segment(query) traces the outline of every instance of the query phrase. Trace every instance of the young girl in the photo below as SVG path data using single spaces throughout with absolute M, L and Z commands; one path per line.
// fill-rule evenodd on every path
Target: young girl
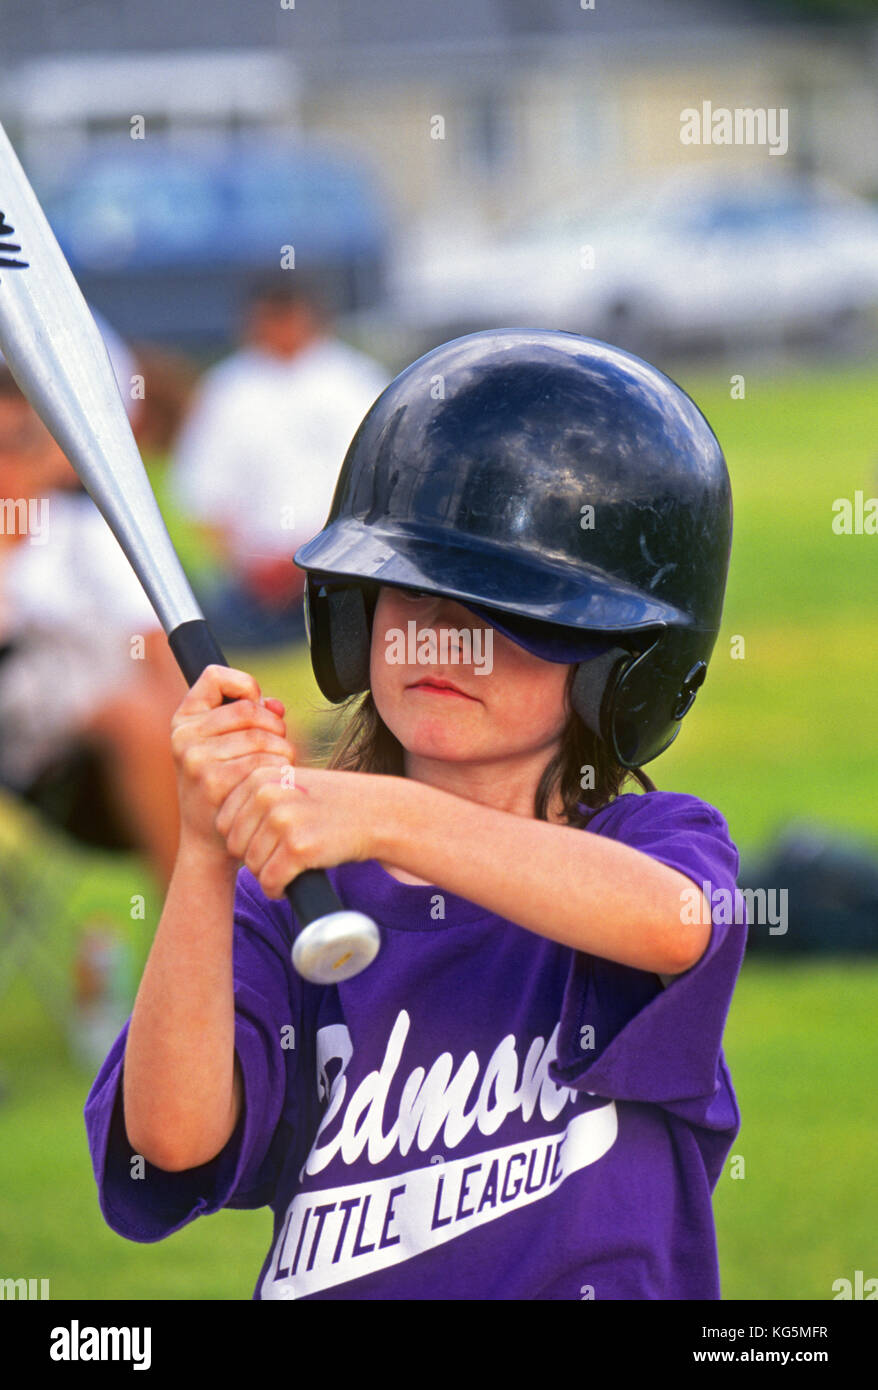
M 272 1206 L 275 1233 L 253 1295 L 259 1299 L 719 1299 L 711 1194 L 741 1121 L 720 1040 L 745 944 L 745 928 L 710 920 L 713 890 L 734 890 L 738 857 L 721 814 L 692 795 L 657 791 L 639 767 L 668 746 L 701 683 L 718 628 L 729 553 L 731 513 L 725 462 L 707 423 L 682 391 L 641 360 L 571 334 L 506 330 L 446 343 L 402 373 L 370 409 L 347 454 L 326 528 L 295 557 L 307 571 L 311 658 L 324 694 L 359 703 L 328 770 L 295 767 L 280 707 L 243 672 L 210 666 L 181 703 L 172 728 L 183 822 L 177 865 L 132 1016 L 94 1083 L 85 1114 L 103 1214 L 115 1231 L 152 1242 L 221 1207 Z M 304 982 L 290 963 L 295 924 L 283 887 L 304 868 L 325 868 L 343 904 L 372 915 L 382 932 L 380 955 L 361 975 L 331 987 Z M 644 791 L 620 792 L 630 770 Z

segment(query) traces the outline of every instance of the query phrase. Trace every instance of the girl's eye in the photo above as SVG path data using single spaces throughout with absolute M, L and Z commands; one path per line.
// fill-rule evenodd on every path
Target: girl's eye
M 400 589 L 400 593 L 405 600 L 414 602 L 430 596 L 423 591 L 411 589 Z

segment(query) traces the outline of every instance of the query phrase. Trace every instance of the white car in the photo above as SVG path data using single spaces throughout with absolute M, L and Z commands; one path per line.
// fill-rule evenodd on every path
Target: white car
M 692 347 L 703 343 L 770 342 L 797 335 L 836 337 L 841 329 L 868 321 L 878 303 L 878 211 L 866 202 L 805 178 L 770 169 L 764 174 L 722 179 L 692 171 L 645 190 L 604 212 L 568 206 L 551 210 L 501 235 L 477 237 L 471 230 L 455 239 L 446 230 L 418 253 L 410 252 L 398 264 L 392 281 L 390 315 L 432 341 L 489 326 L 561 327 L 633 348 Z

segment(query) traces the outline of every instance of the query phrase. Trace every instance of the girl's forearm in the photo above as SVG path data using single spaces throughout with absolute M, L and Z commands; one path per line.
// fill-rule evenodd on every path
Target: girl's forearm
M 690 924 L 682 892 L 693 888 L 692 880 L 635 849 L 600 835 L 503 812 L 406 778 L 393 778 L 381 824 L 378 858 L 485 907 L 489 911 L 572 948 L 650 972 L 674 975 L 692 967 L 707 947 L 710 926 Z
M 124 1107 L 127 1136 L 134 1150 L 159 1167 L 174 1172 L 205 1164 L 221 1150 L 234 1130 L 242 1100 L 234 1049 L 235 1023 L 232 964 L 233 911 L 236 865 L 207 847 L 181 845 L 160 921 L 134 1005 L 127 1042 L 124 1067 Z

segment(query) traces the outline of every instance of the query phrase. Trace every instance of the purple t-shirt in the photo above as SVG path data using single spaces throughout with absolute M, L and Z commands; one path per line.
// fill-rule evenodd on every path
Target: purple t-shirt
M 438 888 L 400 883 L 372 860 L 328 871 L 343 904 L 368 911 L 381 927 L 382 950 L 366 973 L 336 986 L 304 982 L 291 966 L 292 914 L 287 901 L 268 901 L 246 869 L 238 876 L 234 940 L 236 1048 L 243 1072 L 245 1099 L 240 1125 L 212 1162 L 180 1174 L 146 1166 L 145 1178 L 133 1178 L 120 1098 L 127 1024 L 94 1081 L 84 1112 L 103 1216 L 114 1230 L 135 1241 L 156 1241 L 220 1207 L 273 1208 L 274 1236 L 256 1286 L 254 1298 L 449 1300 L 718 1299 L 720 1292 L 711 1196 L 741 1120 L 720 1040 L 745 946 L 746 928 L 715 909 L 710 944 L 694 968 L 670 980 L 564 947 Z M 684 873 L 698 889 L 735 891 L 738 856 L 722 815 L 690 794 L 624 794 L 593 814 L 584 832 L 610 836 Z

